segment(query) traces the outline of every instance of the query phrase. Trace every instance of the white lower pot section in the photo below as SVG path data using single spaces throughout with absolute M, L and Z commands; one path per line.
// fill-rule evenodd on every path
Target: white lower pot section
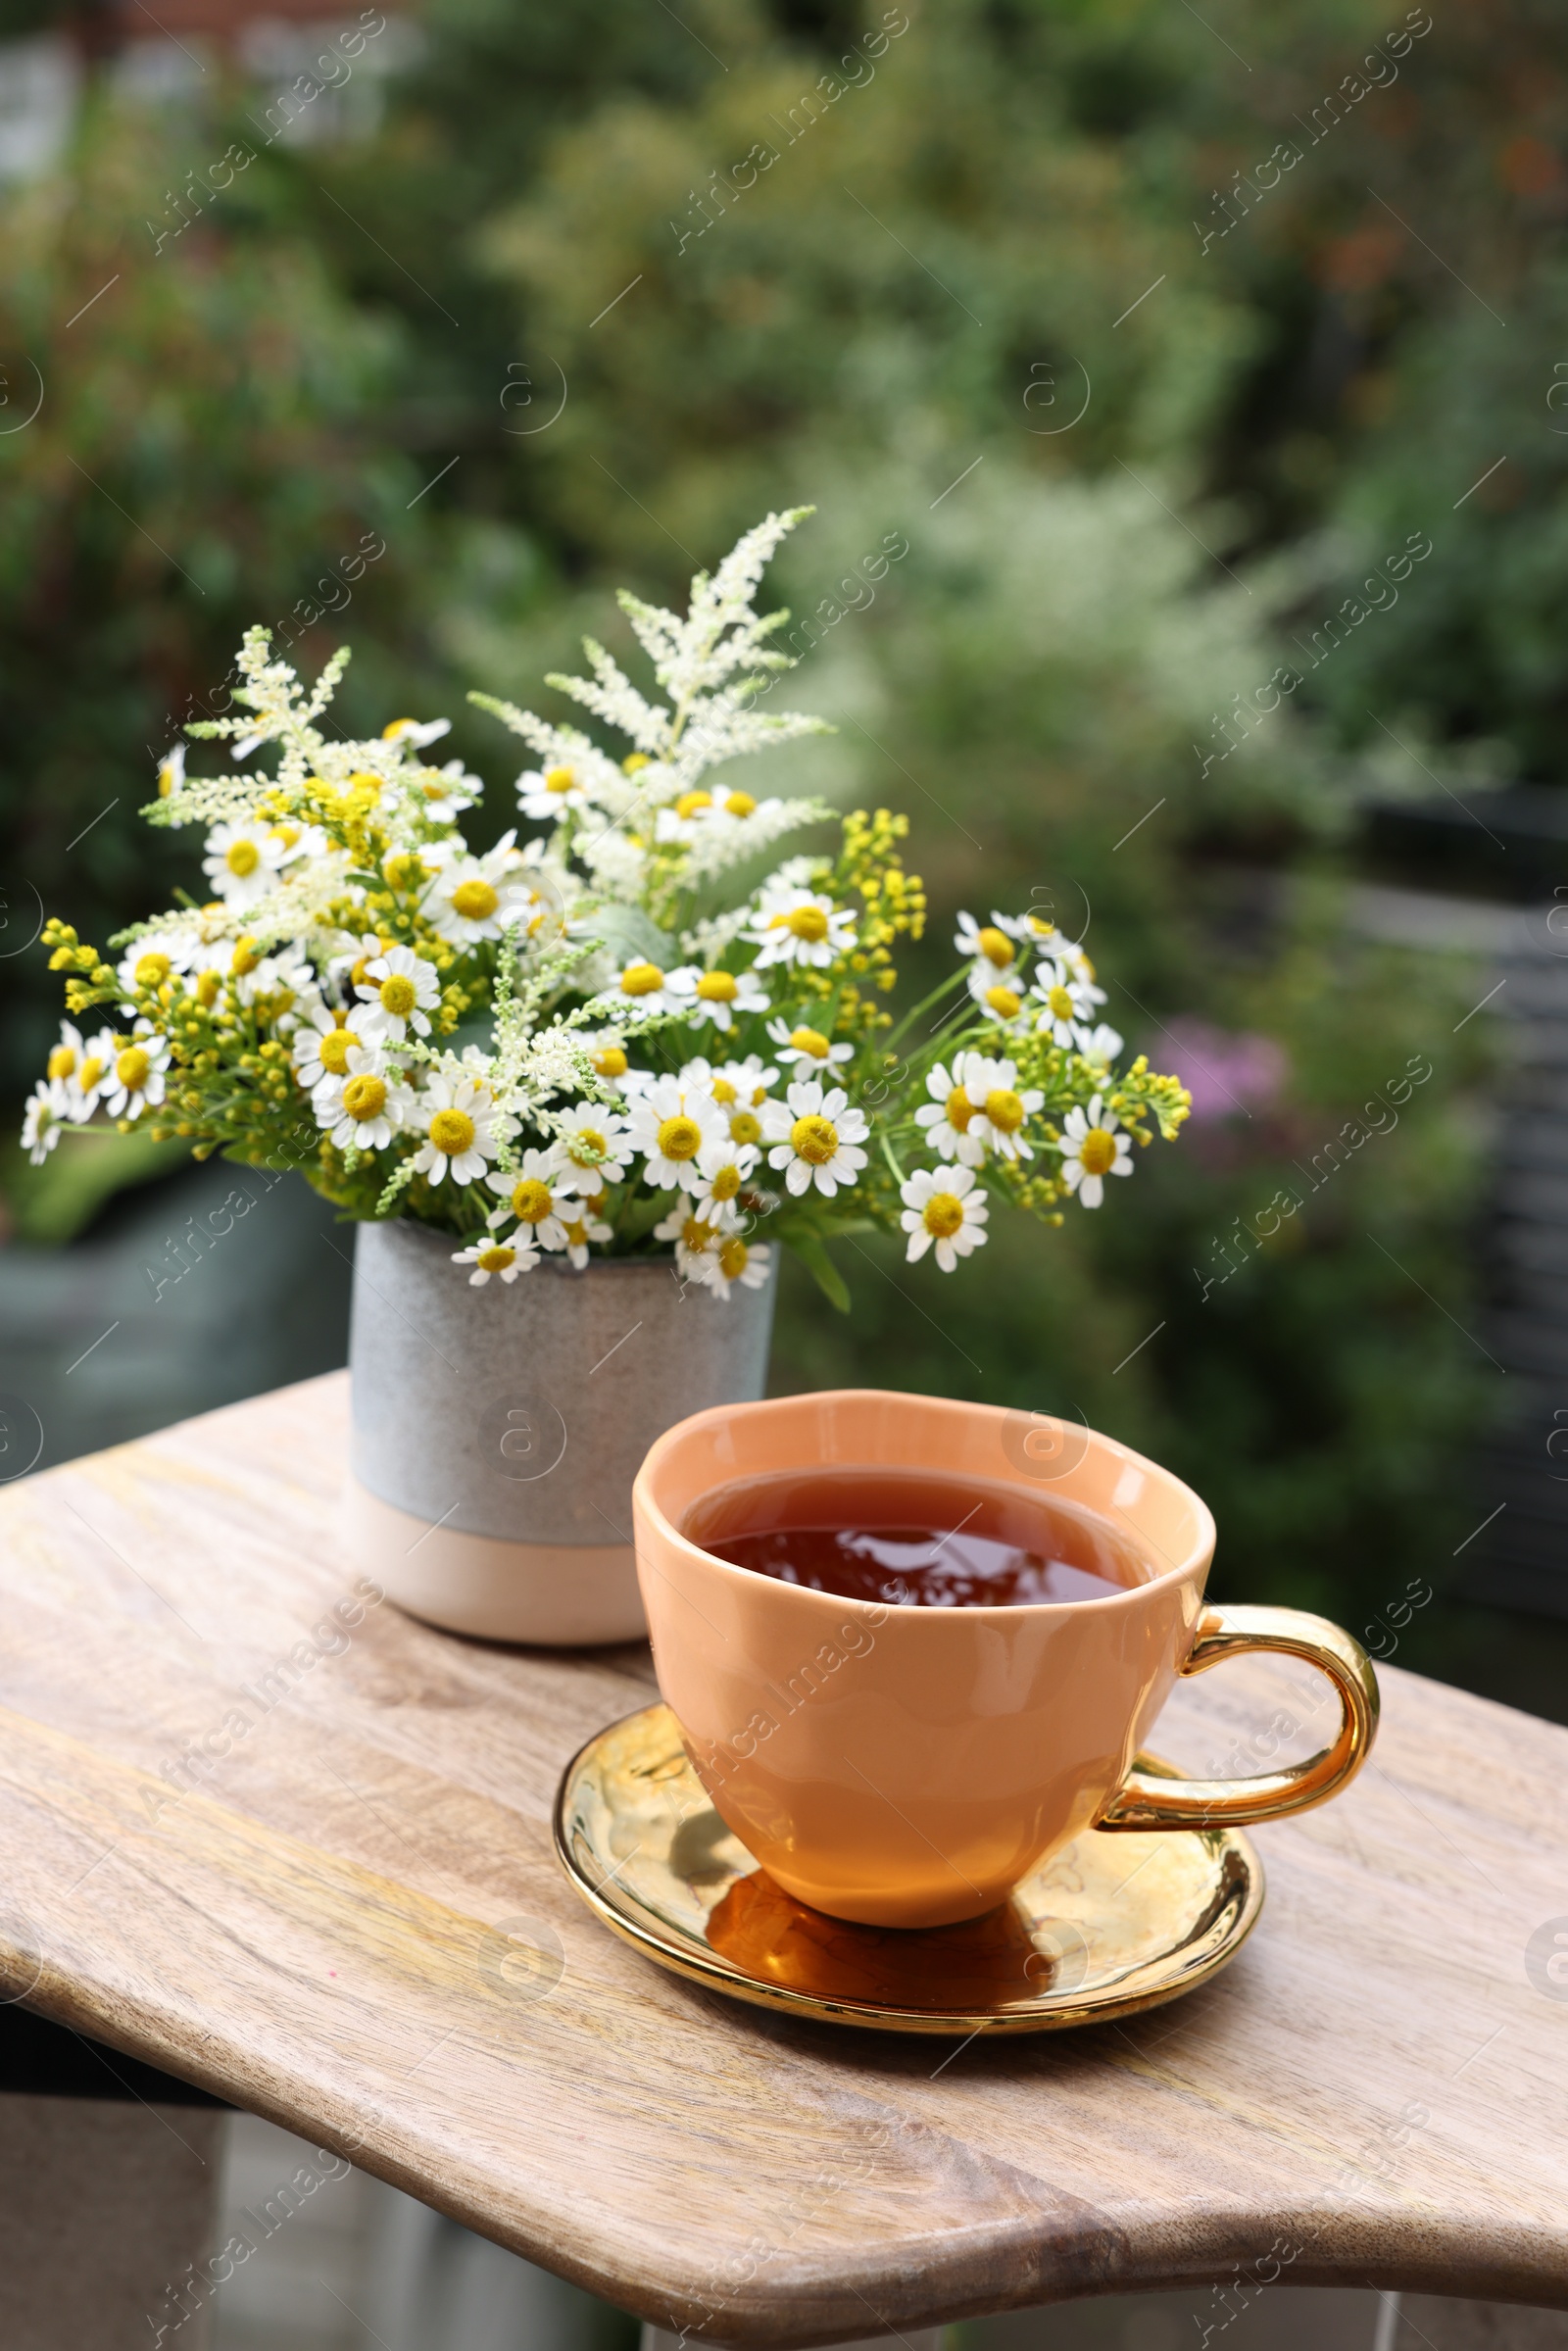
M 501 1641 L 548 1645 L 586 1645 L 643 1639 L 646 1630 L 632 1546 L 530 1543 L 473 1534 L 425 1522 L 375 1497 L 351 1474 L 344 1496 L 342 1536 L 356 1567 L 409 1612 L 450 1630 Z

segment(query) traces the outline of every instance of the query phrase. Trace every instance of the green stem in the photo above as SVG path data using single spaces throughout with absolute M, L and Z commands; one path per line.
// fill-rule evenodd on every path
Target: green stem
M 942 983 L 908 1011 L 884 1041 L 885 1049 L 895 1046 L 915 1019 L 943 997 L 964 983 L 965 972 L 961 969 Z

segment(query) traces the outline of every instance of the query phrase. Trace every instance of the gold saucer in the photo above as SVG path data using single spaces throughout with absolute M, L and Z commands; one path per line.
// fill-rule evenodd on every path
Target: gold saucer
M 1107 2021 L 1167 2001 L 1206 1981 L 1233 1957 L 1256 1921 L 1265 1892 L 1261 1861 L 1239 1830 L 1086 1833 L 1020 1884 L 1005 1905 L 973 1922 L 923 1931 L 882 1929 L 843 1922 L 811 1909 L 777 1886 L 719 1819 L 687 1758 L 674 1718 L 661 1703 L 640 1710 L 596 1735 L 566 1768 L 556 1802 L 555 1837 L 561 1862 L 582 1897 L 611 1929 L 660 1965 L 716 1991 L 796 2016 L 884 2030 L 944 2034 L 1042 2031 Z M 1146 1754 L 1141 1767 L 1159 1774 L 1166 1768 Z

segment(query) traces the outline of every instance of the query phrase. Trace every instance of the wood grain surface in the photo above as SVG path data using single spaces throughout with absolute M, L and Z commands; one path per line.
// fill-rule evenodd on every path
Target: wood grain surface
M 0 1490 L 0 1981 L 13 1996 L 266 2115 L 661 2326 L 710 2343 L 804 2345 L 1128 2286 L 1217 2281 L 1212 2330 L 1268 2283 L 1357 2282 L 1568 2306 L 1568 1733 L 1390 1668 L 1382 1740 L 1354 1789 L 1324 1810 L 1253 1833 L 1270 1877 L 1263 1921 L 1232 1969 L 1185 2001 L 1118 2026 L 1044 2038 L 948 2045 L 807 2026 L 724 2001 L 662 1973 L 601 1929 L 564 1884 L 550 1850 L 550 1807 L 562 1767 L 592 1731 L 649 1698 L 647 1651 L 529 1653 L 453 1639 L 355 1596 L 334 1530 L 346 1453 L 346 1382 L 334 1375 Z M 1234 1665 L 1187 1685 L 1161 1724 L 1160 1747 L 1193 1770 L 1253 1769 L 1321 1739 L 1317 1686 L 1292 1669 Z

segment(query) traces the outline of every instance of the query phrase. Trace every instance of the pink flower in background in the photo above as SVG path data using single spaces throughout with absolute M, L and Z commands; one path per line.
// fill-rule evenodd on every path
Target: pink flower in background
M 1275 1103 L 1289 1072 L 1289 1057 L 1277 1041 L 1255 1032 L 1230 1033 L 1193 1016 L 1177 1016 L 1163 1033 L 1162 1061 L 1192 1094 L 1191 1121 L 1195 1125 L 1216 1122 Z

